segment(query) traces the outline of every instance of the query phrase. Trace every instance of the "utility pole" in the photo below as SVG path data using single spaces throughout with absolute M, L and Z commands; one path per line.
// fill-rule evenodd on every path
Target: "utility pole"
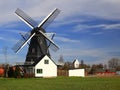
M 10 67 L 8 67 L 7 54 L 8 47 L 7 46 L 3 48 L 3 52 L 5 59 L 5 77 L 8 77 L 8 68 Z

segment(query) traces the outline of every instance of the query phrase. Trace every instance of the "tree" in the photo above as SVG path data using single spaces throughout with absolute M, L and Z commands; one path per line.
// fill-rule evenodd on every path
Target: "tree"
M 93 64 L 91 68 L 90 74 L 96 74 L 94 73 L 103 71 L 104 68 L 102 67 L 104 67 L 103 64 Z
M 65 62 L 64 67 L 63 65 L 63 69 L 68 70 L 68 69 L 72 69 L 73 67 L 73 63 L 69 62 Z
M 94 74 L 96 72 L 96 68 L 97 69 L 95 64 L 93 64 L 89 73 L 92 74 Z
M 62 55 L 60 55 L 60 57 L 58 61 L 58 62 L 60 65 L 64 65 L 64 60 Z
M 13 67 L 9 67 L 8 73 L 8 77 L 14 77 L 14 72 Z
M 82 59 L 81 61 L 81 65 L 84 65 L 84 61 Z
M 83 68 L 86 69 L 90 68 L 90 65 L 85 64 L 83 59 L 82 61 L 81 59 L 81 62 L 79 66 L 79 68 Z
M 14 77 L 16 78 L 21 77 L 20 70 L 19 66 L 16 66 L 14 73 Z
M 113 58 L 109 60 L 108 63 L 109 69 L 113 69 L 116 70 L 119 66 L 120 68 L 120 59 L 116 58 Z

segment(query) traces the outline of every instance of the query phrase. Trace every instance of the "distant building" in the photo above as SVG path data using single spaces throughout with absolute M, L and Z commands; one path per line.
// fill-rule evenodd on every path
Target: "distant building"
M 79 59 L 75 59 L 73 62 L 74 69 L 75 68 L 79 68 L 79 64 L 80 64 L 78 60 Z

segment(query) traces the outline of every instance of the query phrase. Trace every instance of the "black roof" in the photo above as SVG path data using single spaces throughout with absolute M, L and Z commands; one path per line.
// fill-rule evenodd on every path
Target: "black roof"
M 76 58 L 73 62 L 73 64 L 74 64 L 77 59 Z
M 37 58 L 33 64 L 34 67 L 38 62 L 42 60 L 42 59 L 45 55 L 40 56 L 42 57 Z
M 41 57 L 37 58 L 33 64 L 29 64 L 19 65 L 17 66 L 23 66 L 27 67 L 34 66 L 37 64 L 38 64 L 38 61 L 39 63 L 42 59 L 43 58 L 47 55 L 42 55 Z M 57 64 L 51 59 L 55 65 Z M 50 58 L 49 55 L 48 57 Z
M 37 63 L 38 65 L 38 61 L 39 63 L 42 59 L 43 58 L 47 55 L 42 55 L 41 57 L 34 61 L 36 62 L 33 63 L 33 65 L 34 67 Z M 48 56 L 53 62 L 57 67 L 57 64 Z

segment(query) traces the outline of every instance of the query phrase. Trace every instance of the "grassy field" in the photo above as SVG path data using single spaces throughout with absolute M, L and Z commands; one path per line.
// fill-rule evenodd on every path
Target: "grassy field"
M 0 90 L 120 90 L 120 79 L 119 77 L 105 78 L 89 77 L 84 78 L 76 77 L 59 77 L 57 78 L 22 78 L 18 79 L 12 78 L 0 78 Z

